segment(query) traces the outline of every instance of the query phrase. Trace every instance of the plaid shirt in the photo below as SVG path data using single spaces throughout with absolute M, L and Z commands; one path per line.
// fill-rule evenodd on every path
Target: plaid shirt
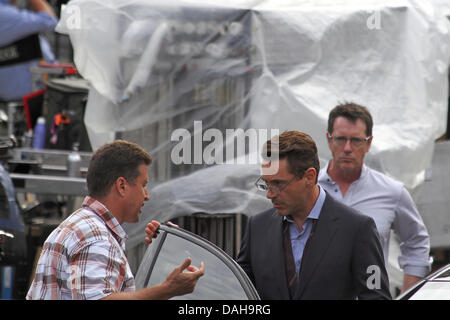
M 101 203 L 90 197 L 86 197 L 81 208 L 76 211 L 58 226 L 49 236 L 45 242 L 37 265 L 35 277 L 26 298 L 31 299 L 99 299 L 105 297 L 114 292 L 135 291 L 135 282 L 125 254 L 125 247 L 126 233 L 115 218 Z

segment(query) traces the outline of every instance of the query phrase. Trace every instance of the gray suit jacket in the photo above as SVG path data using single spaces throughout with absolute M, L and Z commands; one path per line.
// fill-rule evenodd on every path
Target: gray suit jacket
M 309 249 L 303 257 L 303 266 L 300 272 L 298 284 L 294 299 L 390 299 L 389 284 L 382 250 L 377 230 L 373 219 L 335 200 L 327 194 Z M 282 229 L 283 218 L 276 213 L 275 209 L 269 209 L 250 218 L 248 222 L 237 261 L 248 275 L 254 284 L 262 299 L 290 299 L 286 277 Z

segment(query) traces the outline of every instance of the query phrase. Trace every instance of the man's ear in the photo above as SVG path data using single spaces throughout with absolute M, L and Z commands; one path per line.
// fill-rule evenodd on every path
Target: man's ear
M 330 135 L 328 131 L 324 134 L 326 135 L 326 140 L 328 144 L 329 148 L 332 146 L 330 145 L 331 143 Z
M 124 177 L 120 177 L 118 178 L 117 178 L 114 184 L 114 187 L 118 193 L 119 194 L 123 196 L 124 195 L 125 195 L 127 184 L 127 182 L 125 178 Z
M 373 138 L 373 136 L 370 136 L 369 140 L 367 142 L 367 146 L 366 151 L 367 153 L 370 149 Z
M 307 180 L 308 181 L 308 185 L 314 185 L 316 182 L 316 178 L 318 174 L 318 173 L 315 168 L 311 167 L 305 171 L 304 176 Z

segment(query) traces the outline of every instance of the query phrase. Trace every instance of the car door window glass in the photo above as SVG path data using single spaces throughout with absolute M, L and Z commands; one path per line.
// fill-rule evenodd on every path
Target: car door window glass
M 158 284 L 165 280 L 165 279 L 173 269 L 183 262 L 187 257 L 191 257 L 193 266 L 199 267 L 201 261 L 205 262 L 205 274 L 199 280 L 193 293 L 179 297 L 173 299 L 248 299 L 246 294 L 238 279 L 226 264 L 215 255 L 199 245 L 174 235 L 168 233 L 146 286 L 150 286 Z

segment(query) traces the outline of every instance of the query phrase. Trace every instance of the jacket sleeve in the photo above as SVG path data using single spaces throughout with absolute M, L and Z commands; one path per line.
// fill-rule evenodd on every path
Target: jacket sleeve
M 375 223 L 371 217 L 364 217 L 357 232 L 355 240 L 352 266 L 353 270 L 353 281 L 357 291 L 358 299 L 363 300 L 368 300 L 391 299 L 389 288 L 389 282 L 384 260 L 382 248 L 381 244 Z

